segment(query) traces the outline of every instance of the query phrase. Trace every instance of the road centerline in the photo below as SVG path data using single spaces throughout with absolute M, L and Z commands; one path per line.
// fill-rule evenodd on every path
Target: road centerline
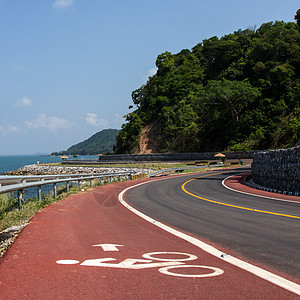
M 224 254 L 223 252 L 199 239 L 189 235 L 165 224 L 160 222 L 145 214 L 133 207 L 126 202 L 124 198 L 125 193 L 130 190 L 146 184 L 150 184 L 152 181 L 147 181 L 128 187 L 121 191 L 118 196 L 119 202 L 133 213 L 157 227 L 158 227 L 166 231 L 175 236 L 187 241 L 192 244 L 206 252 L 228 263 L 246 271 L 255 275 L 278 286 L 290 291 L 296 294 L 296 295 L 300 295 L 300 285 L 296 283 L 282 277 L 271 272 L 249 263 L 233 256 Z M 207 176 L 215 175 L 216 174 L 211 174 Z
M 284 217 L 295 219 L 300 219 L 300 217 L 298 216 L 291 215 L 274 212 L 262 210 L 254 208 L 247 207 L 235 205 L 218 201 L 217 201 L 199 196 L 190 192 L 186 189 L 186 185 L 189 183 L 198 179 L 209 177 L 215 175 L 222 174 L 220 171 L 219 173 L 209 174 L 198 177 L 187 181 L 182 184 L 181 189 L 187 194 L 194 197 L 207 202 L 213 203 L 219 205 L 230 207 L 247 211 L 257 212 L 260 213 L 272 215 Z

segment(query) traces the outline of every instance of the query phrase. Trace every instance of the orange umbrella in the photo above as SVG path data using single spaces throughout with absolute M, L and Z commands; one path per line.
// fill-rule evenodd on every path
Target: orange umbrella
M 227 156 L 221 153 L 219 153 L 213 156 L 216 157 L 224 157 Z

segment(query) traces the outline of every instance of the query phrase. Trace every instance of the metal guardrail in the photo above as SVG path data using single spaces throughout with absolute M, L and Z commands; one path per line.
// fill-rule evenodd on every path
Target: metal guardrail
M 78 189 L 80 186 L 80 182 L 86 180 L 90 180 L 90 186 L 92 186 L 92 180 L 99 179 L 101 184 L 102 178 L 109 178 L 110 183 L 113 177 L 119 177 L 119 181 L 122 176 L 126 176 L 130 177 L 135 171 L 124 171 L 126 172 L 108 173 L 75 174 L 53 175 L 38 175 L 30 176 L 32 175 L 22 176 L 14 176 L 0 175 L 0 194 L 14 191 L 18 191 L 18 197 L 19 209 L 22 209 L 22 204 L 23 190 L 28 188 L 37 187 L 37 193 L 39 202 L 42 197 L 41 190 L 41 186 L 46 185 L 53 185 L 53 190 L 54 198 L 58 197 L 57 196 L 57 184 L 66 182 L 67 193 L 69 190 L 71 182 L 77 182 Z M 197 171 L 197 169 L 203 169 L 203 173 L 208 167 L 211 171 L 213 168 L 224 167 L 224 164 L 216 164 L 212 165 L 196 166 L 189 167 L 185 167 L 165 169 L 149 174 L 149 178 L 157 176 L 164 176 L 181 171 L 188 170 Z
M 132 171 L 124 171 L 126 172 L 110 173 L 102 173 L 80 174 L 51 175 L 21 176 L 0 176 L 0 194 L 14 191 L 18 191 L 18 196 L 19 210 L 22 206 L 22 194 L 23 190 L 29 188 L 36 187 L 38 188 L 37 193 L 39 202 L 42 196 L 41 191 L 41 186 L 53 184 L 53 189 L 54 197 L 57 198 L 57 183 L 62 183 L 66 182 L 67 193 L 69 192 L 70 182 L 77 182 L 78 189 L 80 186 L 80 182 L 84 180 L 90 180 L 90 186 L 92 186 L 92 180 L 99 179 L 101 185 L 102 178 L 109 178 L 110 183 L 113 177 L 118 177 L 119 179 L 124 176 L 130 177 L 134 172 Z
M 160 170 L 156 172 L 149 174 L 149 178 L 159 176 L 164 176 L 172 174 L 170 173 L 175 173 L 181 171 L 187 170 L 191 170 L 195 172 L 198 172 L 195 170 L 199 169 L 203 169 L 203 173 L 206 167 L 206 170 L 208 167 L 211 171 L 212 169 L 213 168 L 224 167 L 224 164 L 214 164 L 212 165 L 194 166 L 190 167 L 186 167 L 172 168 Z

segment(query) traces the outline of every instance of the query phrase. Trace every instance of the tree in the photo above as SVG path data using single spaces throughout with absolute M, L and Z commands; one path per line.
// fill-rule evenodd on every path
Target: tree
M 126 122 L 118 136 L 116 149 L 117 153 L 137 151 L 141 131 L 147 126 L 156 123 L 156 148 L 160 152 L 210 151 L 222 151 L 229 147 L 244 145 L 252 149 L 260 149 L 276 147 L 280 145 L 292 146 L 299 141 L 300 81 L 300 32 L 299 27 L 300 9 L 295 17 L 296 23 L 279 21 L 264 23 L 257 29 L 238 30 L 220 38 L 214 37 L 204 40 L 191 49 L 184 49 L 175 55 L 167 51 L 158 55 L 156 61 L 157 73 L 148 79 L 147 83 L 131 93 L 136 110 L 126 116 Z
M 298 9 L 294 18 L 296 21 L 299 27 L 300 25 L 300 9 Z

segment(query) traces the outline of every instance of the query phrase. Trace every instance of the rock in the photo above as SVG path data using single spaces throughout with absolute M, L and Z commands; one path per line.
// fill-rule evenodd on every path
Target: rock
M 92 167 L 64 166 L 42 165 L 32 164 L 34 165 L 26 165 L 19 169 L 15 171 L 7 172 L 6 175 L 23 175 L 21 176 L 30 175 L 47 175 L 70 174 L 82 174 L 105 173 L 115 173 L 127 171 L 133 171 L 134 174 L 141 173 L 146 173 L 153 172 L 153 170 L 140 168 L 119 168 L 111 167 L 113 168 L 101 167 Z
M 259 185 L 280 191 L 287 191 L 293 193 L 300 193 L 300 146 L 293 148 L 259 152 L 254 154 L 252 166 L 252 178 L 253 182 Z

